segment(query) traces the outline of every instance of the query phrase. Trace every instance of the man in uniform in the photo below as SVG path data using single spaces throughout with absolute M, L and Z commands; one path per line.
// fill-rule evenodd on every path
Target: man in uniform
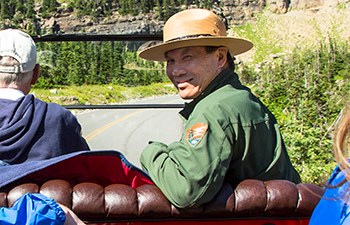
M 149 46 L 138 53 L 140 57 L 149 60 L 166 62 L 166 72 L 169 78 L 178 90 L 179 94 L 182 98 L 191 100 L 180 113 L 185 121 L 185 128 L 180 141 L 173 142 L 169 145 L 158 142 L 151 142 L 142 152 L 140 161 L 143 169 L 148 172 L 154 182 L 174 205 L 181 208 L 199 206 L 212 200 L 225 182 L 235 185 L 245 179 L 258 179 L 262 180 L 285 179 L 297 183 L 301 182 L 299 175 L 293 167 L 288 156 L 280 131 L 274 116 L 267 108 L 247 87 L 243 86 L 234 70 L 233 56 L 250 50 L 253 45 L 250 41 L 227 36 L 225 26 L 221 19 L 209 10 L 201 9 L 188 9 L 180 12 L 172 16 L 165 24 L 163 32 L 163 43 Z

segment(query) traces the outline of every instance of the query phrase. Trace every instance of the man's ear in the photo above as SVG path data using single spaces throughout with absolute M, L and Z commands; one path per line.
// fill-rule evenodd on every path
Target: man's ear
M 37 81 L 39 77 L 40 73 L 40 65 L 38 64 L 36 64 L 33 70 L 33 74 L 31 84 L 34 85 Z
M 224 67 L 226 65 L 227 61 L 227 57 L 228 49 L 224 47 L 220 47 L 217 49 L 218 57 L 219 62 L 218 60 L 218 62 L 220 67 Z

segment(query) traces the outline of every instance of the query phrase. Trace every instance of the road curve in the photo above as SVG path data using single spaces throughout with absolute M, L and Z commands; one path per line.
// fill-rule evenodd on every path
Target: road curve
M 139 158 L 142 151 L 149 141 L 160 141 L 168 144 L 179 139 L 182 131 L 182 121 L 178 113 L 182 109 L 178 108 L 173 109 L 99 109 L 87 111 L 77 115 L 78 121 L 82 124 L 83 134 L 92 150 L 116 150 L 122 152 L 131 163 L 140 167 Z M 170 95 L 133 101 L 132 104 L 142 103 L 143 104 L 177 104 L 185 102 L 176 95 Z

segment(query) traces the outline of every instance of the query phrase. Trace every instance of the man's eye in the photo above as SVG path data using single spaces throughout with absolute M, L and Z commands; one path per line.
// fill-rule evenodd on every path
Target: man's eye
M 193 57 L 191 55 L 187 55 L 183 57 L 183 60 L 189 60 Z

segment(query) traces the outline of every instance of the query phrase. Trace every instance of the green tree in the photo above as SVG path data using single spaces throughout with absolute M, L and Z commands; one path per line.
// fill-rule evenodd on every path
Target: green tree
M 48 8 L 50 13 L 53 13 L 57 11 L 57 6 L 58 8 L 59 4 L 56 0 L 50 0 L 49 3 Z
M 0 15 L 0 19 L 2 20 L 6 19 L 11 18 L 10 11 L 8 5 L 9 7 L 7 0 L 1 0 L 0 3 L 1 12 Z
M 42 9 L 42 17 L 47 18 L 51 16 L 52 14 L 53 13 L 57 11 L 57 8 L 59 4 L 58 3 L 56 0 L 42 0 L 42 5 L 41 3 Z
M 70 62 L 67 77 L 67 82 L 71 85 L 81 85 L 85 83 L 85 76 L 87 69 L 86 65 L 84 60 L 86 55 L 84 47 L 84 45 L 80 42 L 71 43 L 66 47 L 70 49 L 70 51 L 67 57 Z
M 260 98 L 271 109 L 280 125 L 282 133 L 292 160 L 297 169 L 301 174 L 304 182 L 321 183 L 328 177 L 334 166 L 334 161 L 332 155 L 332 149 L 331 132 L 332 126 L 340 110 L 349 97 L 349 93 L 350 85 L 348 72 L 350 68 L 346 62 L 350 59 L 348 44 L 336 44 L 331 41 L 328 43 L 322 43 L 319 48 L 301 52 L 295 50 L 293 54 L 287 58 L 277 59 L 270 63 L 263 64 L 258 74 L 252 74 L 257 80 L 253 81 L 255 85 L 253 90 Z M 242 77 L 248 77 L 246 73 L 255 73 L 253 69 L 242 70 Z
M 25 0 L 24 6 L 25 10 L 25 14 L 26 18 L 28 18 L 32 20 L 36 19 L 35 18 L 34 2 L 34 0 L 27 0 L 26 2 Z
M 86 0 L 76 0 L 73 2 L 71 2 L 72 6 L 75 10 L 76 16 L 79 17 L 85 14 L 88 15 L 86 12 L 87 11 L 86 7 L 87 9 L 85 2 L 86 4 Z
M 15 15 L 16 11 L 16 9 L 17 1 L 15 0 L 10 0 L 6 3 L 8 4 L 8 8 L 9 12 L 8 12 L 11 17 Z
M 140 8 L 142 13 L 146 13 L 150 12 L 151 8 L 152 10 L 154 6 L 154 2 L 150 0 L 141 0 L 140 4 Z
M 156 13 L 158 16 L 160 20 L 164 20 L 164 16 L 163 9 L 161 2 L 163 0 L 156 0 Z
M 50 0 L 42 0 L 41 6 L 42 6 L 41 14 L 43 18 L 49 18 L 50 16 L 49 10 Z

